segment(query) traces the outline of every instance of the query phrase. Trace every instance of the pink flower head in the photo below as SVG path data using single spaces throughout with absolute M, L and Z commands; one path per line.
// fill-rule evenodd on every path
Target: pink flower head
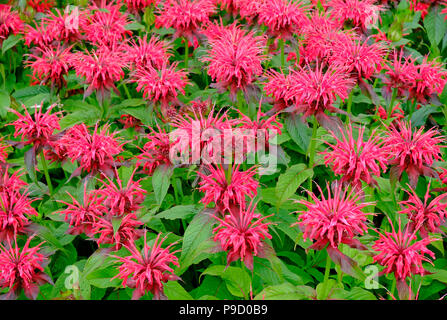
M 360 203 L 359 194 L 352 190 L 348 193 L 341 183 L 337 184 L 331 194 L 329 183 L 327 183 L 328 197 L 325 197 L 321 188 L 317 185 L 319 191 L 321 195 L 321 201 L 313 192 L 307 191 L 311 196 L 313 202 L 302 200 L 298 202 L 306 207 L 306 211 L 298 211 L 299 215 L 297 224 L 304 230 L 304 239 L 316 240 L 310 248 L 317 250 L 321 250 L 328 244 L 332 249 L 337 248 L 342 243 L 346 244 L 353 247 L 361 247 L 360 242 L 354 236 L 363 235 L 367 230 L 367 224 L 368 220 L 366 216 L 371 214 L 362 212 L 363 208 L 367 207 L 372 204 L 366 202 Z
M 29 57 L 34 60 L 26 61 L 26 65 L 32 69 L 33 73 L 33 84 L 46 84 L 51 83 L 51 85 L 59 89 L 66 85 L 66 81 L 63 77 L 68 74 L 70 67 L 69 63 L 71 58 L 70 47 L 64 49 L 58 45 L 57 47 L 53 47 L 35 48 L 39 55 L 29 54 Z
M 103 204 L 108 208 L 108 214 L 114 216 L 119 217 L 136 211 L 141 208 L 141 203 L 144 201 L 146 190 L 142 189 L 140 183 L 141 179 L 134 181 L 133 179 L 136 169 L 135 169 L 128 180 L 127 185 L 124 185 L 122 180 L 120 179 L 117 171 L 115 169 L 116 183 L 106 176 L 104 178 L 108 181 L 101 180 L 103 187 L 96 192 L 104 198 Z
M 214 241 L 218 241 L 222 249 L 228 252 L 227 259 L 227 265 L 234 261 L 241 259 L 250 270 L 253 270 L 253 256 L 265 255 L 265 245 L 262 240 L 272 238 L 268 231 L 268 226 L 270 222 L 264 222 L 265 219 L 271 216 L 260 217 L 262 215 L 254 213 L 257 204 L 251 204 L 246 208 L 239 207 L 239 213 L 235 215 L 231 214 L 226 214 L 223 219 L 214 216 L 220 223 L 213 231 L 215 234 Z
M 22 189 L 29 185 L 28 184 L 22 180 L 20 179 L 24 172 L 20 172 L 20 170 L 15 171 L 14 173 L 10 175 L 8 171 L 9 170 L 4 170 L 0 176 L 0 193 L 7 193 L 5 194 L 11 193 L 18 192 Z
M 85 124 L 79 124 L 70 129 L 70 134 L 64 135 L 61 139 L 61 143 L 65 145 L 67 157 L 71 158 L 73 164 L 77 159 L 81 169 L 93 175 L 99 172 L 104 173 L 109 176 L 113 174 L 112 168 L 115 164 L 114 156 L 122 152 L 123 143 L 120 143 L 119 139 L 115 137 L 116 133 L 117 132 L 109 133 L 109 126 L 105 125 L 101 130 L 98 129 L 98 125 L 95 126 L 93 134 L 90 134 Z
M 107 209 L 103 204 L 104 199 L 103 199 L 96 193 L 87 191 L 87 185 L 85 183 L 82 201 L 76 200 L 70 193 L 66 192 L 72 199 L 71 203 L 58 200 L 61 203 L 67 206 L 67 208 L 56 213 L 58 213 L 65 216 L 65 221 L 70 225 L 69 234 L 78 235 L 84 233 L 89 237 L 93 237 L 93 228 L 97 219 L 107 213 Z
M 148 246 L 146 238 L 147 234 L 145 231 L 144 236 L 144 246 L 141 251 L 137 249 L 133 240 L 124 246 L 130 251 L 131 255 L 126 257 L 116 257 L 119 261 L 123 263 L 119 268 L 119 274 L 115 276 L 123 280 L 122 285 L 135 289 L 132 296 L 132 300 L 137 300 L 146 293 L 150 292 L 154 295 L 154 299 L 164 298 L 163 289 L 163 283 L 172 280 L 179 280 L 180 278 L 174 275 L 174 271 L 170 264 L 179 266 L 178 259 L 174 254 L 179 251 L 170 252 L 170 248 L 176 243 L 171 244 L 165 248 L 160 247 L 166 239 L 166 237 L 160 240 L 160 233 L 156 238 L 152 247 Z
M 407 172 L 411 186 L 416 187 L 419 175 L 434 176 L 434 172 L 432 166 L 435 160 L 441 160 L 441 149 L 445 140 L 434 127 L 423 133 L 424 127 L 414 130 L 412 130 L 411 123 L 400 121 L 395 125 L 393 124 L 388 127 L 387 135 L 384 140 L 385 144 L 389 149 L 391 156 L 389 163 L 392 165 L 391 173 L 395 178 L 399 179 L 404 171 Z
M 240 0 L 214 0 L 215 5 L 220 7 L 221 10 L 225 10 L 226 11 L 234 17 L 236 17 L 239 6 L 238 3 L 239 5 Z M 254 2 L 256 1 L 251 1 Z M 260 1 L 262 0 L 258 0 Z
M 55 1 L 53 0 L 27 0 L 27 4 L 35 10 L 35 11 L 40 12 L 44 12 L 48 10 L 49 10 L 56 5 Z
M 44 114 L 43 111 L 43 103 L 39 106 L 35 104 L 34 115 L 33 117 L 23 105 L 25 111 L 25 115 L 21 115 L 20 113 L 13 109 L 10 110 L 20 118 L 8 125 L 14 126 L 15 130 L 14 137 L 21 136 L 21 141 L 27 144 L 33 144 L 33 146 L 38 152 L 43 147 L 49 144 L 50 139 L 55 130 L 60 130 L 59 119 L 59 115 L 62 112 L 57 112 L 52 114 L 50 113 L 56 104 L 50 106 Z
M 127 61 L 121 52 L 117 48 L 111 49 L 107 47 L 103 46 L 95 51 L 91 52 L 86 51 L 85 54 L 78 52 L 74 54 L 71 60 L 71 63 L 75 70 L 78 77 L 83 77 L 85 82 L 88 86 L 84 96 L 89 96 L 95 89 L 100 100 L 101 100 L 108 96 L 109 96 L 111 88 L 119 94 L 119 92 L 115 85 L 115 82 L 120 81 L 124 76 L 123 68 L 127 67 Z
M 245 171 L 240 171 L 240 165 L 233 164 L 230 174 L 224 170 L 223 165 L 208 165 L 206 168 L 207 172 L 203 173 L 199 171 L 197 173 L 201 179 L 198 190 L 205 193 L 204 197 L 200 201 L 206 205 L 212 202 L 215 203 L 217 211 L 221 213 L 227 210 L 231 210 L 235 207 L 245 208 L 246 196 L 253 200 L 257 193 L 257 188 L 259 184 L 253 177 L 256 173 L 257 167 L 254 166 Z
M 397 89 L 397 97 L 408 96 L 409 89 L 413 84 L 418 72 L 414 59 L 410 56 L 404 58 L 404 53 L 402 49 L 399 54 L 395 49 L 392 62 L 384 66 L 386 77 L 384 80 L 385 87 L 389 94 L 393 89 Z
M 149 128 L 151 132 L 147 136 L 148 142 L 144 146 L 142 150 L 142 154 L 137 156 L 137 166 L 142 166 L 145 173 L 149 175 L 152 175 L 155 169 L 159 166 L 164 164 L 167 165 L 171 165 L 170 152 L 172 144 L 169 136 L 164 129 L 161 129 L 158 125 L 158 132 L 151 128 Z
M 364 32 L 371 25 L 375 25 L 380 18 L 380 12 L 384 10 L 382 6 L 373 4 L 377 1 L 375 0 L 331 0 L 327 3 L 331 9 L 331 14 L 335 19 L 340 21 L 343 23 L 349 22 L 353 24 L 353 26 L 361 28 Z
M 306 14 L 307 7 L 303 7 L 300 3 L 289 0 L 266 0 L 260 7 L 258 11 L 258 23 L 266 25 L 268 28 L 268 32 L 274 37 L 285 39 L 289 39 L 295 34 L 300 32 L 302 28 L 308 21 Z
M 12 34 L 16 35 L 23 30 L 23 23 L 19 15 L 15 12 L 10 10 L 13 8 L 9 5 L 1 4 L 0 7 L 0 44 Z
M 103 244 L 114 244 L 114 250 L 119 250 L 124 245 L 126 245 L 142 236 L 142 230 L 137 228 L 144 224 L 139 221 L 134 213 L 131 213 L 119 218 L 108 215 L 98 218 L 93 225 L 92 233 L 99 236 L 99 238 L 95 239 L 98 245 Z
M 419 231 L 422 238 L 428 237 L 428 233 L 434 233 L 439 232 L 439 226 L 444 223 L 447 216 L 447 202 L 445 201 L 446 193 L 440 195 L 430 200 L 430 183 L 429 181 L 423 203 L 414 190 L 410 186 L 411 193 L 405 190 L 409 196 L 408 200 L 400 202 L 400 205 L 404 208 L 399 212 L 402 214 L 407 214 L 409 221 L 409 225 L 408 227 L 410 232 Z
M 124 125 L 124 129 L 130 128 L 134 128 L 137 131 L 144 131 L 144 129 L 142 127 L 142 122 L 138 119 L 134 117 L 129 114 L 123 114 L 118 121 Z
M 447 83 L 447 71 L 443 67 L 444 64 L 434 61 L 428 61 L 427 55 L 422 62 L 417 66 L 417 76 L 413 79 L 412 84 L 409 89 L 409 98 L 426 105 L 428 99 L 433 95 L 440 95 L 445 87 Z
M 359 128 L 358 135 L 354 138 L 352 126 L 350 124 L 346 133 L 340 128 L 340 139 L 334 132 L 330 132 L 335 142 L 334 144 L 325 141 L 329 148 L 329 150 L 323 152 L 325 165 L 331 167 L 334 173 L 341 176 L 341 182 L 350 184 L 360 190 L 362 185 L 361 181 L 365 181 L 369 185 L 378 183 L 374 180 L 373 176 L 380 176 L 381 172 L 387 171 L 388 155 L 386 148 L 384 148 L 382 139 L 373 132 L 368 137 L 367 141 L 364 141 L 364 137 L 365 127 Z
M 30 216 L 38 216 L 36 210 L 30 205 L 33 201 L 28 198 L 28 194 L 26 192 L 22 194 L 17 190 L 17 186 L 12 186 L 10 185 L 8 189 L 3 189 L 0 193 L 0 242 L 1 242 L 8 238 L 20 233 L 21 234 L 25 232 L 30 222 L 28 218 Z
M 273 107 L 274 111 L 280 111 L 288 108 L 292 106 L 296 101 L 290 96 L 289 92 L 292 87 L 291 79 L 289 75 L 286 75 L 275 70 L 272 69 L 267 71 L 267 81 L 264 86 L 264 90 L 267 95 L 271 95 L 273 97 L 274 101 Z
M 334 44 L 332 48 L 332 55 L 329 59 L 330 62 L 334 64 L 347 67 L 347 72 L 352 72 L 354 77 L 358 79 L 369 79 L 380 71 L 386 55 L 386 50 L 382 43 L 377 42 L 372 44 L 368 44 L 367 40 L 363 41 L 357 40 L 353 40 L 347 37 L 343 38 L 339 37 L 339 42 Z
M 208 38 L 211 46 L 208 56 L 204 57 L 202 61 L 209 62 L 208 73 L 213 80 L 217 82 L 214 86 L 221 92 L 228 90 L 230 91 L 230 96 L 234 101 L 237 91 L 242 90 L 246 92 L 252 87 L 256 77 L 262 74 L 263 70 L 261 63 L 266 57 L 263 52 L 265 45 L 265 37 L 255 36 L 253 32 L 246 32 L 238 27 L 234 26 L 221 29 L 221 35 L 214 38 Z
M 315 69 L 308 67 L 305 69 L 301 67 L 298 71 L 292 70 L 289 76 L 292 84 L 291 89 L 285 99 L 293 99 L 295 102 L 295 112 L 302 113 L 304 118 L 315 115 L 320 124 L 325 126 L 329 118 L 325 113 L 326 110 L 330 112 L 339 112 L 339 109 L 333 106 L 337 96 L 343 101 L 348 97 L 349 92 L 355 84 L 354 80 L 349 78 L 344 68 L 330 64 L 325 71 L 324 64 L 316 65 Z
M 36 22 L 36 27 L 34 28 L 30 25 L 25 25 L 24 37 L 26 46 L 30 47 L 31 45 L 35 45 L 39 47 L 44 48 L 51 45 L 57 41 L 59 35 L 54 32 L 53 28 L 49 28 L 44 22 L 45 21 L 41 20 L 40 25 Z
M 187 73 L 183 70 L 176 70 L 178 62 L 175 62 L 169 66 L 165 60 L 161 69 L 156 69 L 150 66 L 146 66 L 146 68 L 138 68 L 129 81 L 137 83 L 137 92 L 143 91 L 143 97 L 155 103 L 160 103 L 163 115 L 165 115 L 170 103 L 178 103 L 177 97 L 178 92 L 185 94 L 184 88 L 189 84 Z
M 7 246 L 0 244 L 0 288 L 9 288 L 9 292 L 3 298 L 10 299 L 17 298 L 23 288 L 26 297 L 35 300 L 39 292 L 39 286 L 48 283 L 52 283 L 51 278 L 43 272 L 44 267 L 47 263 L 47 258 L 42 253 L 38 253 L 43 242 L 34 247 L 30 247 L 30 242 L 34 236 L 28 238 L 22 250 L 18 247 L 16 237 L 14 237 L 14 248 L 11 243 L 11 238 L 7 238 Z
M 395 121 L 397 121 L 404 118 L 405 117 L 404 112 L 400 107 L 400 103 L 397 103 L 393 108 L 391 112 L 391 118 L 395 118 Z M 378 114 L 380 118 L 385 120 L 388 119 L 388 113 L 380 104 L 377 108 L 377 114 Z
M 399 228 L 397 232 L 391 222 L 392 230 L 393 231 L 381 233 L 379 238 L 372 247 L 372 248 L 379 253 L 374 257 L 374 261 L 386 267 L 381 273 L 390 274 L 394 273 L 396 280 L 404 282 L 407 277 L 411 277 L 416 274 L 424 275 L 426 272 L 422 266 L 422 262 L 432 262 L 424 255 L 427 254 L 433 258 L 435 258 L 434 253 L 427 248 L 427 245 L 436 239 L 428 238 L 428 237 L 418 241 L 415 234 L 416 231 L 412 232 L 409 231 L 408 224 L 403 233 L 401 227 L 401 223 L 399 218 Z
M 210 21 L 208 17 L 215 12 L 215 8 L 211 0 L 168 0 L 163 4 L 163 9 L 159 11 L 155 21 L 155 26 L 158 28 L 164 27 L 165 28 L 174 28 L 176 32 L 173 37 L 185 37 L 194 47 L 198 47 L 198 43 L 199 29 Z
M 147 7 L 151 7 L 153 5 L 157 5 L 159 2 L 159 0 L 124 0 L 124 1 L 127 6 L 129 11 L 135 13 L 144 12 Z
M 4 168 L 7 164 L 8 152 L 9 145 L 5 143 L 4 143 L 2 139 L 0 139 L 0 169 L 3 165 Z M 1 173 L 1 168 L 0 171 Z
M 49 29 L 56 35 L 59 40 L 72 43 L 73 42 L 77 42 L 83 38 L 82 31 L 82 26 L 85 26 L 87 23 L 86 16 L 82 11 L 81 14 L 76 6 L 70 13 L 67 7 L 63 13 L 58 9 L 55 9 L 56 14 L 51 12 L 50 12 L 48 17 L 43 19 L 47 24 Z
M 261 7 L 269 0 L 259 0 L 255 1 L 247 0 L 236 0 L 236 5 L 239 12 L 241 19 L 245 19 L 249 24 L 253 24 L 255 23 L 261 9 Z M 219 1 L 223 2 L 222 0 Z
M 120 12 L 121 4 L 119 0 L 116 5 L 114 0 L 107 4 L 104 0 L 99 7 L 94 4 L 90 7 L 91 14 L 88 19 L 89 21 L 85 27 L 86 36 L 87 40 L 93 43 L 110 47 L 114 46 L 125 39 L 127 35 L 132 35 L 131 31 L 126 29 L 126 25 L 130 23 L 126 15 Z
M 129 48 L 130 58 L 131 64 L 133 69 L 151 67 L 157 69 L 161 69 L 164 65 L 168 63 L 168 59 L 172 55 L 167 51 L 172 48 L 164 42 L 159 40 L 155 37 L 151 37 L 148 42 L 147 35 L 144 35 L 144 37 L 138 39 L 138 44 L 132 40 L 131 45 Z

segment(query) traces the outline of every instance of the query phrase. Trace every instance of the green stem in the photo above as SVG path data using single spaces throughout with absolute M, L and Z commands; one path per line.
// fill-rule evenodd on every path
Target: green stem
M 53 194 L 53 188 L 49 174 L 49 173 L 46 161 L 43 150 L 41 153 L 41 160 L 44 171 L 44 173 L 49 190 L 50 198 Z
M 282 69 L 284 69 L 285 63 L 285 54 L 284 50 L 285 48 L 285 41 L 286 40 L 282 39 L 277 40 L 280 42 L 281 56 L 281 65 Z
M 392 297 L 395 296 L 396 283 L 396 279 L 394 276 L 391 289 L 390 294 L 391 292 L 391 294 L 389 298 L 389 300 L 392 300 Z
M 318 125 L 317 119 L 316 118 L 314 114 L 313 119 L 313 124 L 312 137 L 310 142 L 309 151 L 309 168 L 312 169 L 314 164 L 316 140 Z M 312 189 L 312 177 L 310 177 L 308 186 L 309 185 L 308 189 L 311 193 Z
M 185 69 L 189 68 L 188 67 L 189 51 L 189 43 L 187 39 L 186 38 L 184 39 L 185 43 L 185 52 L 184 61 Z
M 324 280 L 323 285 L 324 283 L 324 299 L 327 299 L 329 293 L 328 286 L 329 275 L 330 273 L 332 261 L 329 255 L 329 253 L 327 253 L 326 265 L 325 267 Z
M 409 116 L 408 120 L 411 121 L 413 113 L 414 113 L 417 101 L 415 100 L 417 99 L 414 99 L 411 105 L 410 110 Z
M 131 99 L 132 98 L 125 82 L 123 80 L 122 85 L 123 87 L 125 92 L 128 99 Z
M 397 88 L 393 88 L 392 97 L 390 103 L 390 105 L 388 109 L 388 118 L 392 117 L 391 116 L 394 105 L 395 99 L 396 101 L 397 93 Z
M 352 103 L 353 97 L 353 93 L 355 88 L 353 88 L 350 93 L 348 98 L 347 105 L 347 110 L 346 123 L 348 124 L 350 121 L 349 115 L 351 114 Z

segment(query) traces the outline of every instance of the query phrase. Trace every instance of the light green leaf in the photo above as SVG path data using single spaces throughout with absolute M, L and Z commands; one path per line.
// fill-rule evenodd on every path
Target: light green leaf
M 224 281 L 227 287 L 231 294 L 237 297 L 242 297 L 249 298 L 251 280 L 249 275 L 245 270 L 238 267 L 228 267 L 221 265 L 213 266 L 206 269 L 201 275 L 202 276 L 206 274 L 221 277 Z

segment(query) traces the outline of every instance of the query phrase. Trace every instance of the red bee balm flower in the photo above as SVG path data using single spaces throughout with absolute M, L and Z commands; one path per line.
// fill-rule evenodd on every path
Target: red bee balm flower
M 70 193 L 66 192 L 72 198 L 72 203 L 68 203 L 63 201 L 57 201 L 67 206 L 67 208 L 61 211 L 57 212 L 58 213 L 65 216 L 65 221 L 69 223 L 70 226 L 69 233 L 76 235 L 84 233 L 88 236 L 93 236 L 93 227 L 96 220 L 107 212 L 107 208 L 102 204 L 103 200 L 97 193 L 89 192 L 87 190 L 87 183 L 84 187 L 83 199 L 82 203 L 78 202 Z
M 374 131 L 370 134 L 366 143 L 364 140 L 364 134 L 365 128 L 359 128 L 358 135 L 354 138 L 353 133 L 353 129 L 350 124 L 346 134 L 340 128 L 341 138 L 338 138 L 336 134 L 331 131 L 331 134 L 337 143 L 333 144 L 325 142 L 331 150 L 323 152 L 325 165 L 331 167 L 335 174 L 342 176 L 341 181 L 349 183 L 361 190 L 361 181 L 365 181 L 368 184 L 378 184 L 371 176 L 380 176 L 381 171 L 385 172 L 387 168 L 388 158 L 387 150 L 383 146 L 383 141 L 376 135 Z
M 411 186 L 415 187 L 417 183 L 419 175 L 434 176 L 434 172 L 431 167 L 435 160 L 441 160 L 441 149 L 445 140 L 436 129 L 432 128 L 424 133 L 424 126 L 414 131 L 409 123 L 400 121 L 395 125 L 390 125 L 387 132 L 387 136 L 384 141 L 391 155 L 390 164 L 394 166 L 391 169 L 391 174 L 399 180 L 404 171 L 407 172 Z
M 30 216 L 38 216 L 38 214 L 31 204 L 34 200 L 29 200 L 27 192 L 22 194 L 18 191 L 19 185 L 9 185 L 4 187 L 0 194 L 0 242 L 19 233 L 23 233 L 28 230 L 26 229 L 30 222 L 28 218 Z M 11 182 L 15 183 L 13 179 Z
M 217 82 L 216 86 L 221 93 L 229 89 L 230 91 L 230 96 L 234 101 L 237 91 L 242 90 L 246 93 L 255 80 L 255 77 L 261 75 L 263 71 L 261 63 L 266 57 L 263 53 L 265 45 L 265 38 L 256 36 L 255 37 L 253 32 L 246 32 L 234 26 L 220 29 L 221 34 L 214 37 L 209 37 L 209 41 L 211 45 L 211 49 L 208 56 L 202 60 L 209 63 L 208 73 L 213 80 Z M 210 30 L 217 29 L 215 27 Z
M 163 9 L 159 11 L 159 15 L 156 17 L 155 24 L 157 28 L 170 28 L 172 27 L 176 30 L 175 37 L 185 37 L 194 47 L 198 47 L 198 31 L 201 26 L 210 23 L 209 16 L 214 13 L 215 8 L 211 0 L 168 0 L 163 4 Z
M 380 11 L 384 11 L 383 10 L 382 6 L 373 4 L 377 1 L 375 0 L 331 0 L 328 2 L 328 6 L 331 7 L 331 14 L 333 18 L 342 22 L 351 22 L 354 26 L 359 27 L 364 31 L 371 25 L 375 25 L 380 18 Z
M 240 208 L 239 215 L 226 214 L 223 219 L 213 216 L 221 223 L 213 231 L 215 234 L 214 241 L 218 241 L 222 249 L 228 252 L 227 261 L 228 266 L 232 262 L 241 259 L 250 270 L 253 270 L 253 257 L 259 255 L 264 256 L 266 245 L 261 241 L 266 238 L 270 239 L 272 238 L 268 231 L 268 224 L 263 221 L 270 216 L 263 217 L 259 214 L 253 213 L 257 205 L 250 205 L 245 209 Z
M 296 2 L 288 0 L 268 0 L 261 4 L 258 10 L 258 23 L 266 25 L 270 34 L 277 38 L 288 39 L 292 37 L 294 33 L 298 33 L 308 21 L 306 14 L 306 8 L 301 6 Z
M 86 82 L 89 86 L 84 95 L 85 97 L 90 95 L 96 89 L 100 101 L 109 96 L 111 89 L 115 90 L 119 96 L 119 92 L 114 83 L 115 82 L 121 80 L 124 76 L 123 68 L 127 66 L 127 61 L 119 50 L 115 49 L 110 49 L 104 46 L 91 53 L 87 52 L 84 54 L 80 52 L 73 54 L 71 61 L 78 77 L 84 77 Z
M 41 103 L 40 107 L 35 104 L 34 117 L 31 116 L 27 109 L 23 106 L 25 110 L 25 115 L 23 115 L 11 108 L 11 112 L 15 113 L 19 118 L 11 124 L 7 124 L 15 127 L 14 137 L 21 136 L 21 140 L 26 144 L 33 144 L 33 146 L 36 150 L 38 152 L 43 146 L 48 145 L 50 138 L 55 130 L 60 130 L 58 115 L 62 112 L 57 112 L 53 114 L 50 114 L 51 110 L 57 105 L 55 104 L 50 106 L 45 113 L 42 113 L 43 105 Z
M 389 275 L 393 273 L 398 283 L 398 288 L 404 284 L 406 278 L 416 274 L 424 275 L 426 273 L 422 265 L 422 261 L 431 262 L 429 258 L 425 257 L 425 253 L 435 259 L 435 254 L 426 247 L 429 244 L 436 239 L 427 238 L 417 241 L 416 240 L 415 232 L 410 233 L 408 226 L 403 233 L 401 229 L 401 224 L 399 220 L 399 228 L 397 233 L 393 225 L 392 227 L 392 232 L 380 233 L 380 238 L 376 241 L 372 247 L 378 253 L 373 260 L 386 268 L 381 272 Z
M 11 6 L 3 4 L 0 4 L 0 44 L 12 34 L 16 35 L 17 34 L 22 31 L 23 27 L 23 23 L 19 16 L 16 12 L 11 11 Z
M 157 5 L 159 2 L 159 0 L 124 0 L 130 12 L 134 12 L 138 13 L 139 12 L 143 12 L 146 8 L 151 6 L 153 5 Z
M 54 0 L 27 0 L 27 4 L 31 7 L 38 12 L 44 12 L 52 8 L 56 4 Z
M 164 65 L 168 63 L 168 59 L 172 55 L 167 51 L 172 48 L 163 41 L 161 41 L 154 37 L 147 39 L 147 35 L 144 35 L 144 37 L 138 39 L 138 44 L 132 40 L 131 45 L 129 48 L 130 54 L 131 55 L 130 59 L 133 69 L 152 67 L 157 69 L 161 69 Z
M 199 190 L 206 193 L 201 202 L 207 205 L 212 202 L 214 202 L 218 211 L 222 214 L 226 209 L 231 210 L 235 206 L 245 207 L 245 196 L 253 198 L 257 193 L 258 182 L 253 177 L 256 173 L 256 167 L 254 166 L 246 171 L 239 171 L 240 165 L 234 164 L 231 170 L 231 174 L 228 178 L 228 174 L 221 165 L 209 165 L 205 168 L 210 172 L 206 174 L 199 171 L 198 174 L 201 178 Z
M 70 129 L 70 134 L 66 134 L 61 138 L 61 142 L 66 149 L 66 155 L 74 161 L 78 160 L 80 165 L 80 169 L 87 171 L 93 175 L 100 171 L 108 175 L 113 175 L 112 167 L 114 167 L 115 162 L 113 157 L 121 152 L 123 144 L 120 144 L 117 138 L 115 138 L 115 133 L 109 134 L 109 126 L 105 125 L 102 130 L 98 131 L 98 125 L 96 125 L 93 134 L 90 134 L 85 124 L 79 124 Z
M 129 178 L 126 186 L 124 186 L 116 170 L 115 172 L 117 183 L 115 184 L 111 179 L 106 176 L 104 177 L 107 181 L 102 180 L 103 186 L 104 187 L 96 192 L 104 198 L 104 205 L 106 205 L 108 209 L 109 215 L 120 216 L 139 210 L 144 199 L 146 191 L 140 187 L 140 183 L 141 179 L 137 181 L 133 181 L 133 179 L 136 169 L 135 169 Z
M 445 202 L 446 192 L 431 200 L 430 191 L 430 184 L 429 182 L 423 203 L 414 190 L 410 186 L 411 193 L 407 191 L 409 197 L 408 199 L 399 203 L 404 208 L 399 212 L 402 214 L 407 214 L 410 221 L 408 227 L 410 232 L 418 230 L 422 238 L 428 237 L 428 233 L 435 233 L 440 231 L 439 227 L 445 220 L 447 216 L 447 202 Z
M 41 57 L 34 54 L 29 54 L 30 57 L 34 59 L 34 61 L 26 61 L 26 65 L 33 70 L 33 77 L 34 79 L 33 84 L 46 84 L 51 83 L 51 86 L 55 86 L 59 89 L 66 85 L 65 75 L 67 75 L 70 68 L 69 64 L 71 56 L 70 47 L 64 49 L 59 46 L 57 47 L 45 47 L 44 49 L 36 48 L 36 51 L 40 53 Z
M 47 258 L 42 254 L 38 252 L 42 243 L 34 247 L 30 247 L 30 242 L 33 237 L 29 237 L 22 249 L 17 246 L 17 239 L 14 237 L 15 247 L 12 247 L 10 237 L 7 241 L 7 246 L 0 244 L 0 288 L 9 288 L 9 292 L 3 297 L 7 299 L 12 299 L 17 297 L 23 289 L 26 296 L 30 299 L 36 299 L 39 292 L 39 286 L 48 283 L 52 284 L 52 280 L 47 274 L 43 273 L 44 267 L 47 262 Z
M 179 267 L 178 258 L 173 254 L 178 251 L 170 252 L 168 251 L 175 243 L 170 244 L 168 247 L 162 249 L 161 244 L 165 241 L 166 237 L 160 240 L 160 233 L 156 238 L 151 248 L 147 243 L 145 232 L 144 237 L 144 246 L 141 252 L 137 249 L 134 242 L 130 242 L 125 247 L 131 252 L 131 256 L 125 257 L 116 257 L 119 261 L 123 263 L 119 268 L 119 274 L 115 276 L 123 280 L 123 285 L 135 289 L 131 298 L 137 300 L 146 293 L 150 292 L 154 295 L 154 299 L 158 299 L 165 298 L 163 291 L 163 283 L 172 280 L 177 280 L 181 279 L 173 274 L 174 270 L 169 266 L 172 264 Z
M 147 135 L 148 142 L 146 142 L 142 150 L 142 154 L 137 156 L 137 166 L 143 166 L 143 170 L 149 175 L 152 175 L 155 169 L 162 164 L 171 165 L 170 154 L 171 144 L 169 136 L 166 131 L 158 127 L 158 132 L 149 127 L 151 133 Z

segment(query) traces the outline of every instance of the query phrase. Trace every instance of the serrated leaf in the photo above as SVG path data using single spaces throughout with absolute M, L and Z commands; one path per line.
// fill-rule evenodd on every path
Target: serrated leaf
M 6 54 L 4 53 L 6 52 L 17 44 L 22 38 L 22 36 L 20 35 L 10 35 L 4 42 L 3 40 L 2 49 L 2 55 Z
M 171 220 L 178 219 L 185 219 L 199 212 L 201 208 L 196 205 L 180 205 L 171 208 L 162 212 L 157 214 L 156 217 L 159 218 L 167 219 Z
M 275 190 L 278 201 L 275 205 L 278 207 L 295 193 L 298 187 L 306 180 L 313 175 L 313 169 L 306 169 L 306 165 L 301 163 L 292 166 L 287 169 L 285 173 L 284 173 L 279 176 L 277 184 Z
M 167 165 L 159 165 L 155 170 L 152 177 L 152 183 L 154 190 L 155 199 L 159 205 L 162 203 L 165 197 L 170 185 L 170 179 L 172 175 L 173 171 L 172 167 Z
M 306 154 L 308 149 L 312 134 L 311 129 L 303 122 L 301 118 L 295 115 L 289 115 L 285 120 L 285 125 L 289 134 L 292 139 L 297 145 L 301 151 L 301 153 Z
M 425 17 L 423 21 L 424 21 L 424 26 L 431 44 L 436 47 L 437 47 L 447 31 L 447 24 L 441 12 L 442 9 L 441 6 L 431 6 L 428 13 Z

